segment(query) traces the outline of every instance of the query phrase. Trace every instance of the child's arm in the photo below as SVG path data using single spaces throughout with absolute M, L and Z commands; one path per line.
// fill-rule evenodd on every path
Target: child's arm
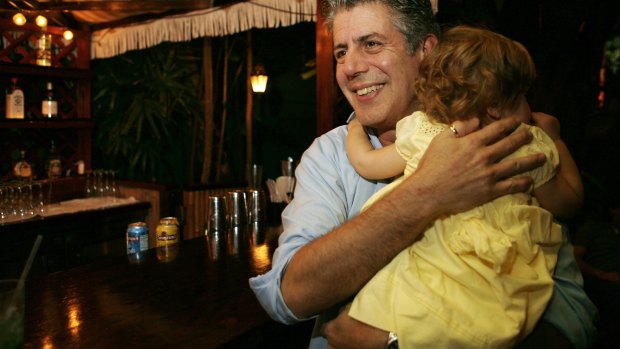
M 553 179 L 534 190 L 534 195 L 542 206 L 559 218 L 569 218 L 575 214 L 580 209 L 583 199 L 583 187 L 578 168 L 567 147 L 560 137 L 560 125 L 557 119 L 547 114 L 541 113 L 532 113 L 533 123 L 547 133 L 554 142 L 558 151 L 560 162 L 557 175 Z
M 346 140 L 346 147 L 348 158 L 357 172 L 363 177 L 369 179 L 384 179 L 393 177 L 402 174 L 406 164 L 404 159 L 397 152 L 394 144 L 378 149 L 374 149 L 367 136 L 360 122 L 353 118 L 348 125 L 348 134 Z

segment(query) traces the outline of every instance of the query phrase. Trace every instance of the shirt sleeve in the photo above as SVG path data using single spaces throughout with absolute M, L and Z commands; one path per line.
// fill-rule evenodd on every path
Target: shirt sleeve
M 303 320 L 296 317 L 285 303 L 280 288 L 283 273 L 294 254 L 306 244 L 326 234 L 358 213 L 366 199 L 375 191 L 378 183 L 365 180 L 359 176 L 350 165 L 345 150 L 346 125 L 333 130 L 315 140 L 305 153 L 295 171 L 296 183 L 294 198 L 284 210 L 282 216 L 283 232 L 279 239 L 279 244 L 272 258 L 272 269 L 268 272 L 250 279 L 249 283 L 261 305 L 274 320 L 287 324 L 291 324 Z

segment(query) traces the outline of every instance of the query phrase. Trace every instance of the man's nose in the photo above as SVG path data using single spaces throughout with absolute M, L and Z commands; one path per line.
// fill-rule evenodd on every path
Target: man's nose
M 364 54 L 356 50 L 350 50 L 347 54 L 343 63 L 343 71 L 348 77 L 352 78 L 357 76 L 368 71 L 368 63 Z

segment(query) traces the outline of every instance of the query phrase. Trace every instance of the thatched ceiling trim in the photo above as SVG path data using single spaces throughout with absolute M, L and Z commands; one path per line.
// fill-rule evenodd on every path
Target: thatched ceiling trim
M 200 37 L 229 35 L 255 28 L 274 28 L 293 25 L 302 22 L 309 22 L 316 21 L 317 0 L 254 0 L 223 7 L 217 7 L 130 25 L 122 27 L 108 28 L 94 31 L 92 35 L 91 55 L 92 59 L 112 57 L 129 51 L 148 48 L 164 42 L 175 42 L 188 41 Z

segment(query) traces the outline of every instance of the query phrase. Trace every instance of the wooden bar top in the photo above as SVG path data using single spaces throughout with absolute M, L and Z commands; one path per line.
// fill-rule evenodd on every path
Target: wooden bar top
M 311 324 L 305 323 L 294 326 L 279 325 L 272 321 L 260 306 L 248 284 L 248 278 L 268 270 L 271 266 L 271 256 L 276 246 L 281 227 L 267 227 L 261 232 L 251 231 L 229 232 L 226 242 L 221 241 L 216 247 L 214 240 L 203 237 L 182 241 L 178 245 L 178 254 L 169 260 L 162 260 L 160 251 L 154 248 L 146 251 L 140 263 L 132 263 L 127 256 L 105 258 L 90 264 L 28 280 L 26 284 L 25 348 L 262 348 L 270 347 L 303 348 L 308 343 Z

